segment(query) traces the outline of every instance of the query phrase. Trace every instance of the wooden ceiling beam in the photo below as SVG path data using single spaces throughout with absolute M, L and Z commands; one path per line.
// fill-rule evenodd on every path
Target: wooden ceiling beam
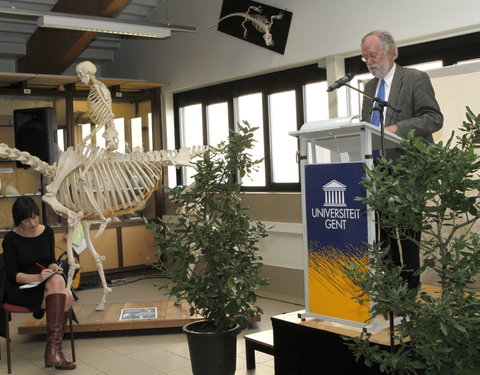
M 37 28 L 27 43 L 26 55 L 17 61 L 17 71 L 40 74 L 49 74 L 58 75 L 63 73 L 72 63 L 88 46 L 98 33 L 68 30 Z M 64 0 L 59 0 L 52 9 L 53 12 L 57 12 L 106 17 L 116 17 L 132 0 L 84 0 L 80 1 Z

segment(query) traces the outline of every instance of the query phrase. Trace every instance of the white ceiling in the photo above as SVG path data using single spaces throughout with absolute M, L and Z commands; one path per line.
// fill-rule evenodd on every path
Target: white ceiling
M 0 59 L 14 60 L 26 54 L 26 44 L 31 35 L 37 28 L 35 20 L 9 18 L 5 15 L 0 15 Z M 114 51 L 121 47 L 121 36 L 98 34 L 97 38 L 84 50 L 79 59 L 85 59 L 92 60 L 99 64 L 106 61 L 112 61 L 114 57 Z M 117 19 L 139 22 L 146 19 L 150 14 L 166 0 L 132 0 L 128 6 L 118 15 Z M 21 10 L 43 12 L 49 12 L 58 0 L 0 0 L 0 8 L 14 8 L 17 10 Z M 70 0 L 73 1 L 96 1 L 94 0 Z

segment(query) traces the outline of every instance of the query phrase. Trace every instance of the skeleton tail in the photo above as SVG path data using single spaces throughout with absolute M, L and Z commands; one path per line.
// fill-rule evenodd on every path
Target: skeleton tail
M 11 148 L 7 145 L 3 143 L 0 143 L 0 158 L 2 158 L 13 161 L 17 161 L 23 164 L 31 167 L 40 173 L 44 176 L 53 178 L 55 174 L 56 168 L 56 164 L 50 165 L 37 157 L 32 155 L 25 151 L 21 151 L 15 148 Z

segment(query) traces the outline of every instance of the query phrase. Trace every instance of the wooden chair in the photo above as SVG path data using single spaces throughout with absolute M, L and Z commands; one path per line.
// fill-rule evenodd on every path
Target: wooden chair
M 27 308 L 22 306 L 14 305 L 7 303 L 3 303 L 3 308 L 5 312 L 5 319 L 4 323 L 5 325 L 5 329 L 7 360 L 8 374 L 11 374 L 11 350 L 10 345 L 11 341 L 10 334 L 9 323 L 11 319 L 11 313 L 27 313 L 32 314 L 31 310 Z M 75 362 L 76 360 L 75 351 L 75 347 L 73 331 L 72 312 L 69 315 L 69 327 L 71 346 L 72 357 L 72 361 Z

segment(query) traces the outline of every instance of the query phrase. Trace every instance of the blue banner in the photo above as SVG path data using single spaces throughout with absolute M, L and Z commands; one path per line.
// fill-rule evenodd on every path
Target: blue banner
M 364 322 L 369 318 L 368 310 L 369 306 L 361 306 L 351 297 L 359 292 L 354 285 L 345 277 L 345 267 L 351 262 L 358 264 L 367 264 L 368 221 L 366 205 L 355 198 L 366 196 L 366 190 L 360 184 L 364 174 L 364 163 L 342 163 L 336 164 L 305 165 L 305 208 L 307 231 L 308 255 L 308 283 L 310 302 L 310 312 L 342 319 Z
M 366 196 L 366 190 L 359 184 L 364 174 L 363 163 L 344 163 L 338 164 L 306 165 L 305 170 L 305 183 L 306 205 L 308 240 L 319 240 L 323 243 L 345 246 L 350 245 L 361 247 L 368 241 L 367 226 L 366 205 L 354 198 Z

